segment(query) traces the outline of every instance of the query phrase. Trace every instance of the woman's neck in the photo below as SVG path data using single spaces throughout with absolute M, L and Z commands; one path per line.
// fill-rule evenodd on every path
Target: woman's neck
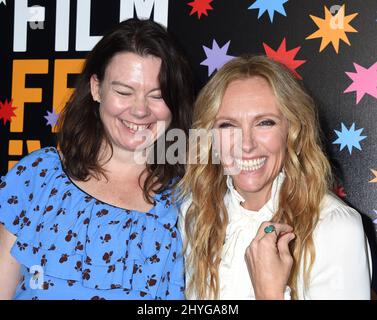
M 254 211 L 258 211 L 268 202 L 271 197 L 271 187 L 268 188 L 270 189 L 259 191 L 261 192 L 255 193 L 251 193 L 239 191 L 237 190 L 240 194 L 245 200 L 242 204 L 241 202 L 242 207 L 248 210 Z
M 113 145 L 112 151 L 109 145 L 103 145 L 100 152 L 99 161 L 102 165 L 104 170 L 110 175 L 115 177 L 117 176 L 120 178 L 126 176 L 130 178 L 134 176 L 139 177 L 146 167 L 146 162 L 139 160 L 135 158 L 135 152 L 123 149 Z

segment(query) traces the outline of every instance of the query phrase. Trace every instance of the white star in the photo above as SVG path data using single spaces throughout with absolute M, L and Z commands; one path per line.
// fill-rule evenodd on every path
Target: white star
M 0 3 L 4 3 L 2 4 L 6 5 L 6 0 L 0 0 Z

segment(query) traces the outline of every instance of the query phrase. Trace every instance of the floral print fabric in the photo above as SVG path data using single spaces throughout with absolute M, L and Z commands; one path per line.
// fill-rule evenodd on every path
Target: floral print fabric
M 177 217 L 177 209 L 171 202 L 170 190 L 155 196 L 155 205 L 148 213 L 120 208 L 100 201 L 92 197 L 76 186 L 64 172 L 58 151 L 51 147 L 35 151 L 21 160 L 0 182 L 0 222 L 18 238 L 10 252 L 22 266 L 22 279 L 13 298 L 18 299 L 183 299 L 184 282 L 183 273 L 182 242 L 176 227 Z

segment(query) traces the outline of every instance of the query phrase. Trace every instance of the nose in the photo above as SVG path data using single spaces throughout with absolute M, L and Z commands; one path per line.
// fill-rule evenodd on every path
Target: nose
M 146 117 L 150 115 L 150 110 L 149 108 L 147 99 L 143 96 L 136 96 L 133 102 L 133 104 L 131 108 L 131 114 L 137 118 L 142 118 Z
M 249 153 L 255 148 L 257 144 L 255 138 L 252 128 L 248 127 L 244 128 L 242 128 L 242 151 L 246 153 Z

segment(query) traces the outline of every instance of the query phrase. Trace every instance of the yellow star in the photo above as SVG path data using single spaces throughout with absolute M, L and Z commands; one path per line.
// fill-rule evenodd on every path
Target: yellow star
M 305 39 L 309 39 L 322 38 L 321 44 L 319 52 L 323 51 L 329 44 L 331 42 L 337 54 L 339 51 L 339 44 L 340 40 L 342 40 L 349 45 L 351 45 L 347 36 L 346 32 L 359 32 L 349 24 L 359 13 L 356 13 L 346 16 L 345 15 L 345 3 L 334 16 L 332 14 L 328 8 L 324 5 L 325 15 L 325 19 L 310 15 L 311 19 L 315 22 L 319 29 Z
M 375 170 L 371 169 L 371 170 L 375 176 L 376 177 L 368 182 L 372 183 L 377 183 L 377 170 Z

